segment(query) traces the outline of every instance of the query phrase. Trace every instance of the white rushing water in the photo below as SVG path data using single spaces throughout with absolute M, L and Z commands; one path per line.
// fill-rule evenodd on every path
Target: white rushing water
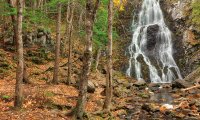
M 169 29 L 165 23 L 162 11 L 160 7 L 159 0 L 144 0 L 142 6 L 141 10 L 138 17 L 138 23 L 136 24 L 134 29 L 132 41 L 128 49 L 130 57 L 129 62 L 129 67 L 126 72 L 127 75 L 130 76 L 135 73 L 136 78 L 139 80 L 144 78 L 142 66 L 145 64 L 148 66 L 149 79 L 154 83 L 169 83 L 178 78 L 178 79 L 182 79 L 182 77 L 179 69 L 173 57 L 172 38 L 171 33 Z M 152 29 L 157 32 L 153 34 L 153 38 L 155 39 L 149 39 L 148 31 L 150 31 L 149 35 L 152 35 L 151 30 Z M 141 60 L 142 57 L 142 62 Z M 157 31 L 156 30 L 157 27 Z

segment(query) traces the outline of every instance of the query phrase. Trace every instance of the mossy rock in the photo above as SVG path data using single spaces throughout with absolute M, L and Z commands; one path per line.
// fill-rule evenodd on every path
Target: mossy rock
M 72 106 L 64 105 L 59 104 L 52 102 L 54 101 L 48 100 L 47 102 L 42 105 L 42 107 L 49 109 L 53 109 L 64 110 L 68 110 L 72 108 Z
M 31 60 L 33 63 L 38 64 L 44 64 L 45 62 L 46 61 L 42 58 L 36 57 L 32 57 Z
M 145 93 L 139 93 L 138 96 L 142 98 L 150 98 L 150 95 Z
M 117 86 L 119 87 L 114 88 L 113 94 L 118 97 L 126 97 L 129 91 L 126 87 L 122 86 Z
M 1 59 L 0 62 L 0 73 L 4 74 L 4 76 L 7 72 L 8 74 L 8 71 L 12 69 L 13 67 L 11 64 L 4 59 Z
M 43 64 L 47 61 L 51 61 L 54 60 L 54 57 L 52 57 L 52 54 L 49 54 L 51 53 L 46 50 L 42 48 L 43 49 L 39 49 L 35 51 L 30 51 L 32 50 L 27 51 L 27 57 L 31 57 L 31 61 L 36 64 Z

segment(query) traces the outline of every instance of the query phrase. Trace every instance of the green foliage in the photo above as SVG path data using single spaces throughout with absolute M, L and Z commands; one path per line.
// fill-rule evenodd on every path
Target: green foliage
M 94 43 L 97 47 L 98 46 L 104 47 L 107 43 L 107 39 L 108 39 L 107 35 L 108 23 L 108 8 L 107 10 L 108 6 L 107 8 L 108 2 L 108 0 L 102 0 L 101 3 L 101 4 L 97 12 L 96 21 L 95 20 L 94 31 L 93 29 L 94 33 L 93 37 L 94 41 Z M 115 29 L 113 29 L 113 37 L 114 39 L 118 37 L 117 32 L 116 33 Z
M 192 24 L 194 24 L 200 31 L 200 0 L 197 0 L 193 2 L 192 5 Z
M 57 5 L 59 1 L 61 3 L 64 4 L 66 3 L 71 0 L 49 0 L 51 1 L 47 4 L 50 8 L 51 7 L 55 8 Z
M 3 99 L 7 100 L 8 99 L 12 98 L 11 97 L 7 95 L 3 95 L 2 98 Z
M 107 19 L 108 14 L 107 10 L 103 7 L 100 7 L 100 8 L 97 13 L 97 19 L 94 26 L 94 37 L 93 35 L 94 43 L 97 44 L 99 46 L 105 45 L 107 42 L 107 28 L 108 24 Z
M 8 3 L 4 2 L 0 2 L 0 11 L 1 15 L 5 16 L 16 15 L 17 13 L 17 9 L 10 6 Z

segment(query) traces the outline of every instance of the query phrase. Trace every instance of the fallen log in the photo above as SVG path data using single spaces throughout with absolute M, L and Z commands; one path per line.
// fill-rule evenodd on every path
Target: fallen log
M 182 91 L 186 91 L 197 88 L 200 88 L 200 84 L 197 85 L 183 89 L 180 90 Z

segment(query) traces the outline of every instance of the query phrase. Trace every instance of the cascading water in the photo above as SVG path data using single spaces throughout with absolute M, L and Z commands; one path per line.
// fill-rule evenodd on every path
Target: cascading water
M 149 75 L 148 78 L 154 83 L 169 83 L 173 80 L 177 78 L 182 79 L 182 77 L 179 69 L 173 57 L 172 40 L 171 33 L 164 21 L 164 19 L 162 11 L 160 7 L 159 0 L 144 0 L 142 6 L 142 8 L 139 14 L 139 20 L 135 27 L 133 35 L 132 41 L 128 49 L 130 57 L 129 62 L 129 67 L 126 72 L 127 76 L 131 76 L 135 68 L 135 73 L 136 77 L 138 80 L 143 79 L 143 75 L 141 66 L 145 63 L 148 67 L 148 71 Z

